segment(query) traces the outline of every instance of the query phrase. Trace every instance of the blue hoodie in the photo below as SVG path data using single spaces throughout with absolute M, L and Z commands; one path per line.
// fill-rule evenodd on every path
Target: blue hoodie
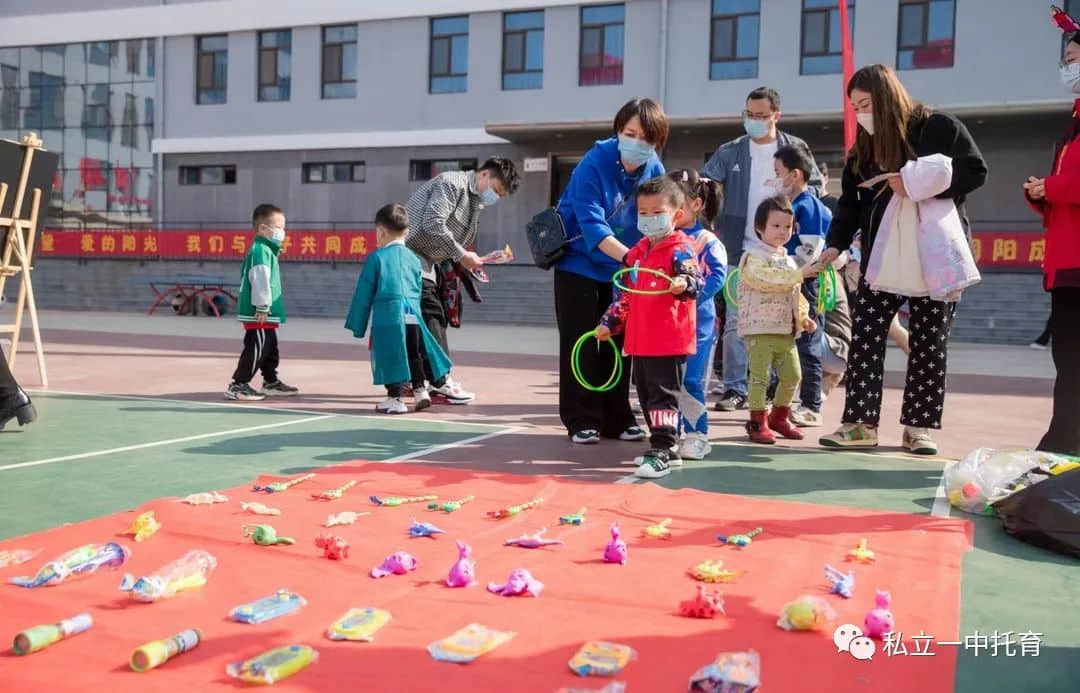
M 616 136 L 605 140 L 597 141 L 574 170 L 557 208 L 565 226 L 567 237 L 572 239 L 564 256 L 556 266 L 560 270 L 584 276 L 599 282 L 610 282 L 613 274 L 621 265 L 597 248 L 598 244 L 613 234 L 624 246 L 633 247 L 642 237 L 637 227 L 636 189 L 639 183 L 654 177 L 664 175 L 664 168 L 655 154 L 632 174 L 627 173 L 622 165 Z

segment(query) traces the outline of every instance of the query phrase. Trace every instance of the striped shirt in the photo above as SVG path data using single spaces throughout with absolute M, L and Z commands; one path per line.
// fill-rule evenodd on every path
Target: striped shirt
M 410 222 L 410 229 L 406 239 L 406 246 L 420 257 L 423 278 L 434 281 L 435 277 L 434 265 L 447 260 L 458 261 L 476 240 L 479 212 L 483 207 L 477 194 L 473 193 L 475 172 L 449 171 L 434 177 L 415 191 L 406 204 Z

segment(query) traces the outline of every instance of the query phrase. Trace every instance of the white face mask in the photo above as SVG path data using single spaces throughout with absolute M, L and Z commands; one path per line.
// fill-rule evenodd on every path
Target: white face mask
M 1062 66 L 1060 70 L 1060 76 L 1063 86 L 1074 94 L 1080 94 L 1080 62 L 1074 62 L 1074 63 Z
M 874 129 L 873 114 L 872 113 L 857 113 L 856 118 L 859 125 L 871 136 L 874 134 Z

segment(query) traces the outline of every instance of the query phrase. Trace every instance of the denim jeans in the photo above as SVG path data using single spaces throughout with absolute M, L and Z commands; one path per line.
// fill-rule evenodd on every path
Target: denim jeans
M 728 304 L 726 310 L 722 341 L 723 361 L 723 380 L 725 390 L 734 391 L 744 396 L 748 394 L 748 377 L 749 357 L 744 341 L 738 336 L 738 311 L 737 306 Z M 728 267 L 728 277 L 737 268 L 736 264 Z

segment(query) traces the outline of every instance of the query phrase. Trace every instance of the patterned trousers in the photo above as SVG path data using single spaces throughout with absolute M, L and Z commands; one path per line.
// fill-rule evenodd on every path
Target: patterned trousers
M 937 429 L 941 428 L 946 382 L 947 343 L 956 304 L 935 301 L 925 297 L 908 297 L 871 289 L 861 280 L 855 300 L 851 350 L 848 361 L 846 398 L 843 422 L 879 425 L 889 324 L 905 300 L 910 306 L 910 352 L 900 423 L 907 426 Z

